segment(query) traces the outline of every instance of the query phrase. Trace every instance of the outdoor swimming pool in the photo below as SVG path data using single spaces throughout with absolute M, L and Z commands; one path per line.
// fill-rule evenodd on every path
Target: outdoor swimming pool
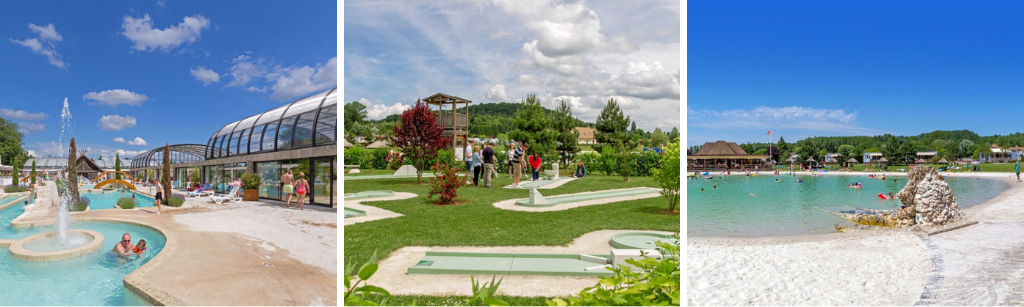
M 131 197 L 134 193 L 138 202 L 137 207 L 155 207 L 155 202 L 154 198 L 141 194 L 135 193 L 131 191 L 127 191 L 123 195 L 120 191 L 99 193 L 87 192 L 80 193 L 80 196 L 84 196 L 89 198 L 91 202 L 89 208 L 93 210 L 98 209 L 113 209 L 118 199 L 122 197 Z
M 895 209 L 901 205 L 898 200 L 882 201 L 875 195 L 891 192 L 895 195 L 907 182 L 906 177 L 890 177 L 885 181 L 869 178 L 865 175 L 851 176 L 844 175 L 798 176 L 773 176 L 769 174 L 754 177 L 740 176 L 727 176 L 723 178 L 686 180 L 687 198 L 687 236 L 769 236 L 835 232 L 834 225 L 847 226 L 856 224 L 825 211 L 848 210 L 854 208 L 877 209 Z M 946 177 L 960 209 L 979 204 L 996 196 L 1010 187 L 1006 182 L 990 179 Z M 862 182 L 863 189 L 851 189 L 844 186 L 854 182 Z M 796 178 L 802 178 L 804 183 L 797 183 Z M 776 178 L 784 181 L 776 184 Z M 892 182 L 896 178 L 901 181 Z
M 40 262 L 19 260 L 12 257 L 6 247 L 0 248 L 0 288 L 0 304 L 5 305 L 150 305 L 123 286 L 123 278 L 130 273 L 147 262 L 162 250 L 166 243 L 166 238 L 158 232 L 149 228 L 130 224 L 102 222 L 71 223 L 70 228 L 90 230 L 101 233 L 104 238 L 102 246 L 97 250 L 82 256 L 59 261 Z M 0 239 L 19 239 L 34 234 L 56 230 L 55 226 L 16 228 L 10 227 L 10 221 L 24 212 L 22 206 L 16 204 L 0 211 Z M 134 245 L 140 238 L 147 241 L 148 251 L 141 257 L 125 260 L 117 258 L 109 258 L 107 254 L 126 231 L 131 234 Z

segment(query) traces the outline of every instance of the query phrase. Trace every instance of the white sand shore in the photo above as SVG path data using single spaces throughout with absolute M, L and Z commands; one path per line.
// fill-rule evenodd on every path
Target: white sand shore
M 687 238 L 688 305 L 912 305 L 916 303 L 953 305 L 1006 304 L 1024 301 L 1024 260 L 1024 206 L 1019 205 L 1024 197 L 1024 185 L 1010 179 L 1006 173 L 947 173 L 957 177 L 986 177 L 1011 182 L 1011 188 L 989 201 L 966 209 L 967 219 L 981 221 L 977 225 L 930 236 L 913 233 L 899 229 L 883 229 L 819 235 L 747 238 L 695 237 Z M 868 175 L 864 173 L 828 172 L 819 175 Z M 899 173 L 886 173 L 887 176 L 906 175 Z

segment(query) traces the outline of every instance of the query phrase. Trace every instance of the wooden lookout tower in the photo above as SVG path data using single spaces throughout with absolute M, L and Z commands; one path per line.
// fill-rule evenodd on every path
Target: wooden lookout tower
M 437 93 L 422 100 L 429 106 L 434 105 L 438 106 L 438 113 L 436 118 L 436 122 L 445 129 L 442 136 L 451 138 L 451 146 L 454 148 L 467 145 L 469 127 L 468 112 L 468 107 L 471 101 L 462 98 L 441 93 Z M 457 114 L 458 104 L 465 104 L 465 114 Z

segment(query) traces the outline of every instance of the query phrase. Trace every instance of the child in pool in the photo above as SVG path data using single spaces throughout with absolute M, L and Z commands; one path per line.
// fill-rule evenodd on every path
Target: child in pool
M 142 238 L 136 245 L 132 251 L 132 252 L 136 254 L 140 254 L 146 251 L 147 250 L 146 245 L 146 241 Z

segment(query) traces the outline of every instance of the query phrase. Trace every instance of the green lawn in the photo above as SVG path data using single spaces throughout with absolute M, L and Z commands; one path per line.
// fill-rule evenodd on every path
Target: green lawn
M 561 211 L 537 213 L 504 210 L 493 207 L 491 203 L 514 198 L 528 198 L 529 189 L 504 189 L 500 187 L 511 183 L 511 179 L 503 175 L 492 183 L 493 189 L 470 186 L 459 189 L 458 205 L 440 206 L 431 204 L 437 197 L 427 200 L 426 196 L 430 188 L 427 177 L 420 186 L 413 178 L 345 181 L 345 194 L 373 190 L 388 190 L 416 193 L 418 197 L 402 200 L 365 203 L 399 213 L 405 216 L 344 226 L 345 262 L 359 265 L 368 260 L 375 251 L 381 260 L 402 246 L 474 246 L 567 245 L 574 239 L 586 233 L 603 229 L 632 229 L 680 231 L 680 215 L 662 213 L 668 206 L 663 197 L 590 206 Z M 629 182 L 622 182 L 622 177 L 593 175 L 550 190 L 542 190 L 544 195 L 551 195 L 643 186 L 657 187 L 650 177 L 631 177 Z M 471 287 L 468 275 L 465 287 Z M 531 305 L 542 301 L 528 301 Z

